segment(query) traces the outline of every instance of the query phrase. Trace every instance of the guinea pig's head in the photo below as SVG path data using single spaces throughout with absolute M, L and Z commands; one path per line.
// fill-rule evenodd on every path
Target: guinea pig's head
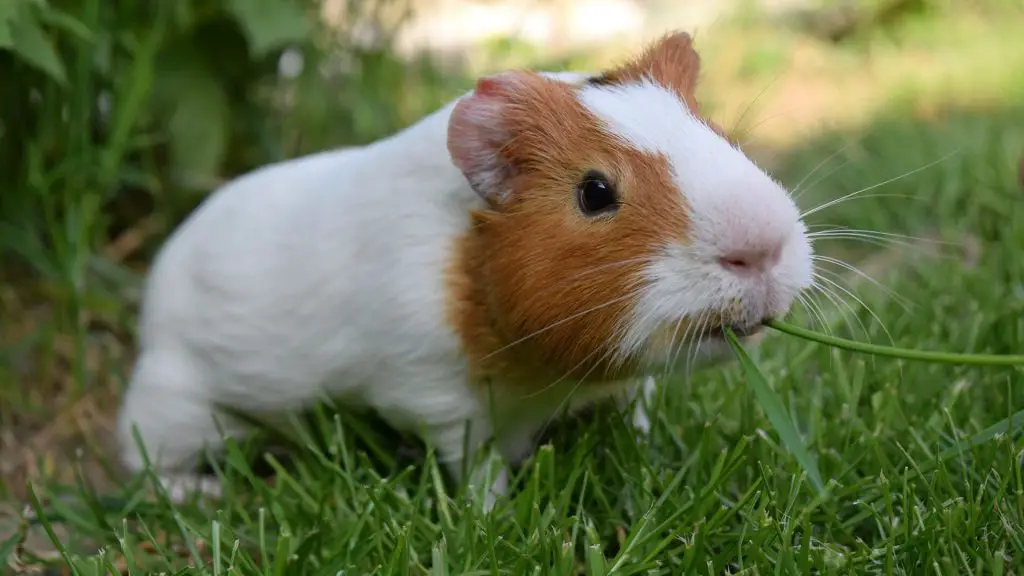
M 672 366 L 681 359 L 719 359 L 729 352 L 722 328 L 727 325 L 748 342 L 755 342 L 764 320 L 785 315 L 801 292 L 812 284 L 812 251 L 800 214 L 788 191 L 757 166 L 700 113 L 694 96 L 700 62 L 686 33 L 677 33 L 655 43 L 632 61 L 593 77 L 571 82 L 532 72 L 508 72 L 485 78 L 453 108 L 448 127 L 448 146 L 453 162 L 488 206 L 474 215 L 473 241 L 479 254 L 474 261 L 484 283 L 491 323 L 499 329 L 507 346 L 524 346 L 554 369 L 615 377 Z

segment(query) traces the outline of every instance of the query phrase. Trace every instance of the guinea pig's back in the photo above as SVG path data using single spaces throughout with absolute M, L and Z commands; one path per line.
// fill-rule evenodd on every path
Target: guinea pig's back
M 328 152 L 263 167 L 226 184 L 205 200 L 170 236 L 154 262 L 148 278 L 140 322 L 140 343 L 144 350 L 149 347 L 175 346 L 197 351 L 213 366 L 247 374 L 291 375 L 301 381 L 305 368 L 290 360 L 302 346 L 307 346 L 323 321 L 325 299 L 331 291 L 340 292 L 339 297 L 347 297 L 343 278 L 355 263 L 349 228 L 344 222 L 329 223 L 326 207 L 317 207 L 327 188 L 344 180 L 346 157 L 359 150 Z M 325 261 L 326 245 L 333 246 L 334 261 Z
M 140 328 L 142 347 L 171 346 L 195 349 L 218 374 L 219 396 L 242 406 L 253 398 L 253 386 L 303 395 L 310 384 L 337 381 L 353 387 L 368 384 L 381 367 L 401 357 L 450 356 L 456 348 L 455 339 L 442 337 L 447 331 L 444 314 L 444 269 L 453 240 L 468 227 L 467 204 L 476 200 L 431 133 L 444 123 L 442 118 L 411 129 L 402 138 L 382 141 L 372 146 L 326 152 L 267 166 L 236 179 L 213 194 L 170 237 L 151 270 Z

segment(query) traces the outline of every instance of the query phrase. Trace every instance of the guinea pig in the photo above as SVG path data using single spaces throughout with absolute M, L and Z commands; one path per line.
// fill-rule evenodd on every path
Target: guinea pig
M 431 444 L 455 481 L 487 489 L 482 505 L 489 510 L 508 487 L 507 468 L 532 454 L 536 433 L 557 416 L 603 401 L 617 402 L 641 435 L 650 428 L 645 408 L 658 373 L 723 361 L 731 355 L 722 327 L 729 326 L 747 343 L 756 345 L 764 319 L 783 316 L 812 281 L 812 248 L 799 212 L 788 191 L 756 165 L 700 112 L 695 96 L 700 64 L 688 33 L 663 36 L 628 62 L 596 74 L 511 71 L 479 79 L 474 90 L 403 130 L 363 147 L 333 150 L 265 166 L 231 181 L 212 194 L 167 238 L 148 275 L 139 319 L 139 355 L 120 409 L 117 431 L 124 464 L 133 472 L 144 469 L 143 451 L 175 499 L 195 488 L 216 496 L 218 484 L 193 474 L 201 454 L 223 448 L 223 437 L 243 438 L 252 428 L 222 409 L 269 419 L 305 409 L 326 396 L 346 408 L 372 411 L 396 429 L 411 432 Z M 483 487 L 484 464 L 463 470 L 463 461 L 484 445 L 494 445 L 506 466 Z

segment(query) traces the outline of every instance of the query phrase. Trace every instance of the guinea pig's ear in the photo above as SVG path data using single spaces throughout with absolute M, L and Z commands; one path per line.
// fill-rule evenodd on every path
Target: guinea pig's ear
M 700 57 L 693 47 L 692 37 L 688 33 L 680 31 L 663 37 L 650 45 L 637 57 L 628 63 L 602 73 L 597 82 L 609 84 L 622 84 L 640 81 L 647 78 L 674 91 L 692 107 L 696 107 L 695 93 L 700 71 Z
M 532 77 L 529 73 L 514 71 L 489 76 L 478 80 L 474 92 L 458 101 L 451 114 L 448 125 L 447 146 L 454 165 L 463 173 L 472 188 L 492 206 L 496 206 L 506 199 L 509 193 L 508 184 L 514 169 L 511 161 L 503 152 L 512 136 L 511 122 L 517 97 L 526 90 Z

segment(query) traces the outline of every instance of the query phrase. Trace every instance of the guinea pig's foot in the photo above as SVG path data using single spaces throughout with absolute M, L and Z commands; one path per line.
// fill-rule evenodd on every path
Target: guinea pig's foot
M 617 401 L 618 409 L 629 415 L 631 425 L 637 432 L 639 436 L 646 438 L 650 433 L 652 425 L 648 411 L 648 407 L 656 389 L 656 384 L 653 377 L 646 377 L 641 383 L 632 387 L 625 393 L 618 396 Z
M 637 404 L 632 412 L 631 424 L 640 436 L 646 437 L 650 434 L 651 428 L 651 423 L 645 407 L 641 404 Z
M 499 497 L 503 497 L 507 495 L 509 487 L 509 474 L 507 465 L 502 462 L 498 468 L 494 469 L 495 459 L 500 457 L 494 451 L 471 472 L 469 490 L 474 502 L 481 506 L 482 513 L 488 514 L 492 511 Z
M 213 477 L 190 474 L 163 474 L 159 477 L 162 486 L 172 503 L 178 505 L 184 504 L 191 498 L 196 496 L 214 499 L 220 499 L 222 495 L 222 488 L 219 480 Z
M 503 497 L 507 495 L 508 489 L 508 472 L 507 467 L 502 466 L 493 480 L 484 496 L 482 506 L 484 514 L 489 514 L 493 509 L 497 502 L 498 497 Z

